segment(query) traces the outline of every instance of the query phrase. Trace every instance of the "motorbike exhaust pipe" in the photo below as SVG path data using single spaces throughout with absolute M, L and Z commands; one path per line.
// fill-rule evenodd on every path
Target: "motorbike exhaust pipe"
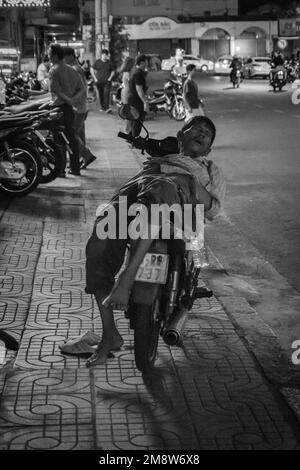
M 170 346 L 179 346 L 182 342 L 182 335 L 187 318 L 188 310 L 183 308 L 176 311 L 167 324 L 165 330 L 163 334 L 163 339 L 166 344 Z

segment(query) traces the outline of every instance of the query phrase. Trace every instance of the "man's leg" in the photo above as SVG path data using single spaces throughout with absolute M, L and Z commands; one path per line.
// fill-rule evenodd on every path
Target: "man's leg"
M 97 349 L 93 355 L 88 359 L 86 363 L 87 367 L 99 365 L 105 363 L 111 351 L 115 351 L 120 349 L 124 342 L 122 338 L 117 329 L 114 319 L 113 309 L 109 306 L 110 307 L 104 307 L 103 302 L 107 296 L 100 291 L 97 291 L 94 295 L 100 312 L 102 323 L 103 332 L 101 340 L 97 347 Z
M 97 85 L 99 96 L 100 107 L 101 107 L 103 111 L 104 109 L 104 84 L 102 83 L 97 83 Z
M 111 86 L 111 82 L 107 81 L 104 85 L 103 96 L 104 94 L 104 109 L 106 112 L 109 108 L 110 110 L 110 96 Z
M 70 106 L 64 106 L 64 121 L 66 136 L 69 141 L 70 146 L 72 153 L 70 156 L 70 168 L 71 172 L 76 174 L 80 173 L 79 143 L 76 137 L 74 125 L 75 117 L 73 110 Z

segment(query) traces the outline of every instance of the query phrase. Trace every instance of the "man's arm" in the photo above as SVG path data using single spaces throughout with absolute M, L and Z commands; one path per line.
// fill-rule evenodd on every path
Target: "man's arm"
M 95 68 L 94 67 L 96 66 L 90 68 L 90 72 L 94 81 L 97 82 L 97 77 L 95 72 Z

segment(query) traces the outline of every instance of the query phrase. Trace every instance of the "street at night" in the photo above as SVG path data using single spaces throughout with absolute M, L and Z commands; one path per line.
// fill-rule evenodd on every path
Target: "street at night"
M 300 132 L 300 9 L 294 1 L 288 10 L 280 0 L 271 6 L 258 2 L 230 0 L 165 2 L 97 0 L 66 2 L 55 0 L 33 2 L 30 6 L 23 0 L 0 0 L 0 451 L 8 456 L 17 451 L 67 451 L 67 457 L 118 468 L 137 468 L 142 464 L 200 464 L 204 451 L 300 450 L 300 207 Z M 177 231 L 176 218 L 147 220 L 160 237 L 146 234 L 137 212 L 122 213 L 122 196 L 132 207 L 158 209 L 157 201 L 166 207 L 201 206 L 205 245 L 201 233 L 191 235 L 184 225 L 182 241 L 163 237 L 164 224 Z M 106 237 L 99 234 L 107 215 Z M 141 229 L 137 238 L 132 237 L 132 227 Z

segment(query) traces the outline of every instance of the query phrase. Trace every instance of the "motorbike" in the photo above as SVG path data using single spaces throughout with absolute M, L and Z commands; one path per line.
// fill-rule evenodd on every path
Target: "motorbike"
M 293 83 L 298 77 L 298 66 L 295 64 L 290 63 L 286 65 L 287 75 L 287 83 Z
M 163 111 L 168 113 L 170 117 L 175 119 L 177 121 L 183 121 L 186 117 L 186 112 L 183 100 L 183 85 L 180 80 L 176 80 L 170 79 L 165 84 L 163 90 L 154 90 L 153 95 L 148 97 L 149 105 L 149 110 L 155 113 L 159 111 Z
M 287 73 L 285 68 L 280 66 L 276 68 L 273 72 L 271 72 L 270 80 L 270 84 L 273 88 L 274 92 L 278 89 L 280 92 L 285 85 L 286 85 L 287 81 Z
M 2 179 L 6 183 L 2 182 L 2 191 L 8 192 L 7 185 L 11 179 L 14 183 L 10 185 L 9 191 L 12 196 L 19 196 L 27 194 L 33 190 L 39 184 L 45 184 L 51 182 L 57 177 L 63 175 L 66 164 L 66 153 L 72 154 L 69 143 L 64 133 L 64 126 L 59 123 L 63 112 L 58 108 L 50 108 L 47 101 L 42 100 L 29 103 L 25 105 L 6 108 L 0 116 L 0 125 L 13 128 L 20 125 L 20 136 L 18 137 L 19 145 L 22 145 L 39 164 L 39 175 L 34 184 L 28 186 L 23 189 L 14 182 L 19 179 L 18 172 L 14 175 L 12 169 L 8 171 L 7 162 L 4 169 L 2 162 Z M 21 125 L 26 123 L 24 130 L 21 129 Z
M 91 77 L 87 82 L 88 91 L 88 95 L 87 99 L 88 103 L 94 103 L 97 99 L 97 92 L 96 92 L 94 80 Z
M 232 73 L 232 78 L 233 88 L 239 88 L 240 84 L 242 80 L 242 73 L 241 69 L 234 69 Z
M 38 185 L 40 181 L 42 173 L 42 164 L 40 158 L 32 144 L 26 141 L 25 137 L 28 132 L 32 132 L 40 124 L 31 122 L 28 118 L 20 117 L 11 119 L 6 116 L 0 118 L 0 191 L 5 194 L 12 196 L 23 196 L 34 190 Z
M 138 271 L 131 295 L 128 308 L 124 315 L 130 321 L 130 327 L 134 332 L 134 351 L 136 366 L 142 373 L 146 373 L 152 369 L 156 359 L 159 337 L 162 336 L 164 342 L 169 346 L 180 346 L 182 342 L 182 335 L 188 312 L 191 310 L 196 299 L 212 297 L 213 293 L 208 289 L 198 287 L 198 280 L 202 266 L 199 262 L 199 251 L 192 251 L 188 242 L 182 239 L 166 240 L 157 239 L 153 243 Z M 178 152 L 178 141 L 174 136 L 162 140 L 150 139 L 147 129 L 143 126 L 147 134 L 145 138 L 140 137 L 134 138 L 127 134 L 120 132 L 117 137 L 124 139 L 143 152 L 147 152 L 149 156 L 153 158 Z M 124 119 L 133 120 L 137 118 L 136 110 L 132 111 L 132 107 L 125 105 L 120 110 L 119 114 Z

